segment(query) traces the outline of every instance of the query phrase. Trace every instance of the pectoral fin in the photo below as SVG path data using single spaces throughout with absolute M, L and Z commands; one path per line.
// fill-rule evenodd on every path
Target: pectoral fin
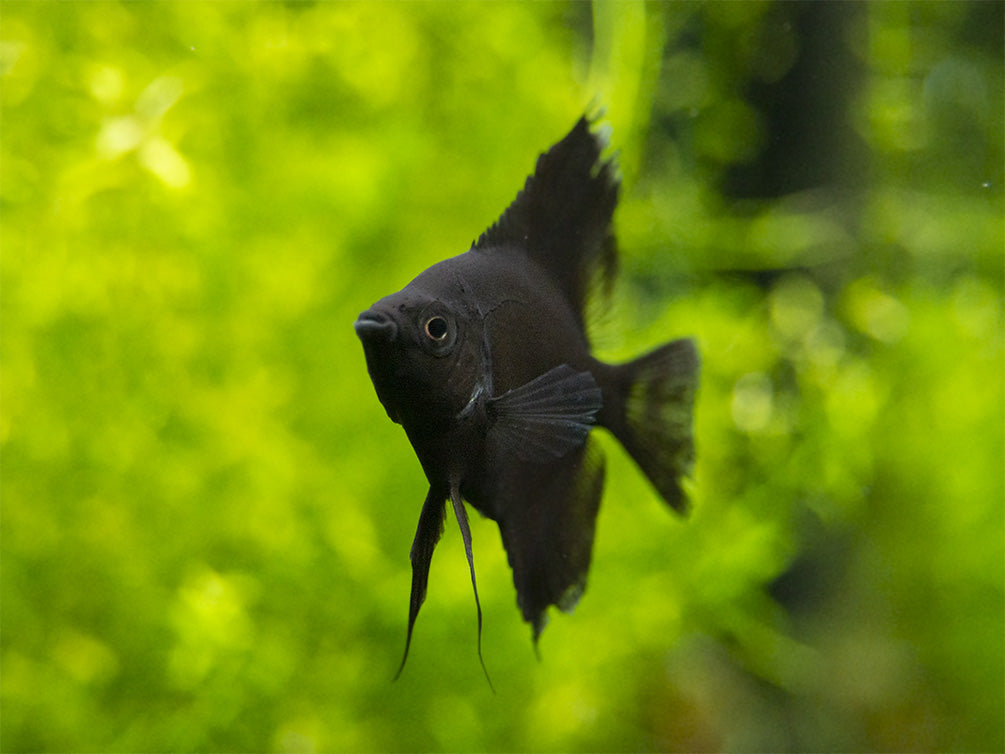
M 562 457 L 572 449 L 582 446 L 603 403 L 601 391 L 592 374 L 587 371 L 578 371 L 564 364 L 554 368 L 525 384 L 488 401 L 488 411 L 491 423 L 489 433 L 501 447 L 513 452 L 522 460 L 540 462 Z

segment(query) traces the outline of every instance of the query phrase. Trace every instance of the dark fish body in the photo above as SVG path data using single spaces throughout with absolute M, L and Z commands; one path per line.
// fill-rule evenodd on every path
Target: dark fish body
M 591 287 L 610 285 L 617 261 L 610 225 L 619 189 L 612 164 L 600 160 L 601 145 L 584 117 L 565 138 L 540 157 L 534 174 L 506 212 L 467 252 L 430 267 L 400 291 L 377 302 L 355 322 L 375 389 L 390 418 L 404 427 L 430 484 L 412 549 L 413 578 L 408 637 L 424 597 L 431 555 L 442 531 L 446 500 L 450 499 L 461 528 L 474 586 L 470 538 L 462 499 L 498 523 L 513 573 L 520 609 L 538 637 L 549 605 L 571 610 L 585 586 L 604 475 L 603 455 L 588 439 L 593 425 L 604 426 L 620 440 L 667 502 L 679 511 L 687 505 L 679 482 L 693 464 L 692 414 L 699 367 L 696 349 L 690 340 L 677 340 L 625 365 L 609 365 L 592 357 L 584 323 L 584 309 Z

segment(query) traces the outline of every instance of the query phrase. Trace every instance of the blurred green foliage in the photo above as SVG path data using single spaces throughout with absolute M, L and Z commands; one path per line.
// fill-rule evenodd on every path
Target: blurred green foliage
M 1001 3 L 412 3 L 4 2 L 0 6 L 2 373 L 2 750 L 7 751 L 254 751 L 1003 750 L 1003 738 L 1003 61 Z M 407 555 L 426 485 L 403 433 L 386 419 L 373 393 L 351 325 L 356 313 L 439 259 L 461 252 L 509 203 L 540 152 L 563 134 L 593 99 L 606 106 L 626 183 L 617 219 L 623 280 L 595 335 L 603 356 L 618 360 L 677 335 L 696 334 L 704 356 L 693 515 L 683 522 L 668 513 L 613 440 L 589 588 L 574 616 L 553 619 L 535 659 L 494 523 L 472 521 L 485 624 L 484 656 L 499 693 L 491 695 L 476 659 L 474 609 L 459 536 L 448 525 L 403 678 L 390 683 L 403 645 L 410 573 Z

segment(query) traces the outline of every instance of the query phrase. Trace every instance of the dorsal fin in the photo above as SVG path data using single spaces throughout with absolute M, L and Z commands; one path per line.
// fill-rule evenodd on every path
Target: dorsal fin
M 563 139 L 539 156 L 534 173 L 527 179 L 524 187 L 496 223 L 481 235 L 474 245 L 473 250 L 492 252 L 496 250 L 519 249 L 542 267 L 568 299 L 582 324 L 590 285 L 599 281 L 608 291 L 615 275 L 617 263 L 616 245 L 611 226 L 611 220 L 617 201 L 619 183 L 614 162 L 600 160 L 603 145 L 597 134 L 590 130 L 590 122 L 584 115 Z

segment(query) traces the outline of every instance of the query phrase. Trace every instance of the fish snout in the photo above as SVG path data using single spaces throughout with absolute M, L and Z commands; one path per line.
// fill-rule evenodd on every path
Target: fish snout
M 358 337 L 364 340 L 376 340 L 391 342 L 397 337 L 398 327 L 394 320 L 385 314 L 370 309 L 361 313 L 353 325 Z

